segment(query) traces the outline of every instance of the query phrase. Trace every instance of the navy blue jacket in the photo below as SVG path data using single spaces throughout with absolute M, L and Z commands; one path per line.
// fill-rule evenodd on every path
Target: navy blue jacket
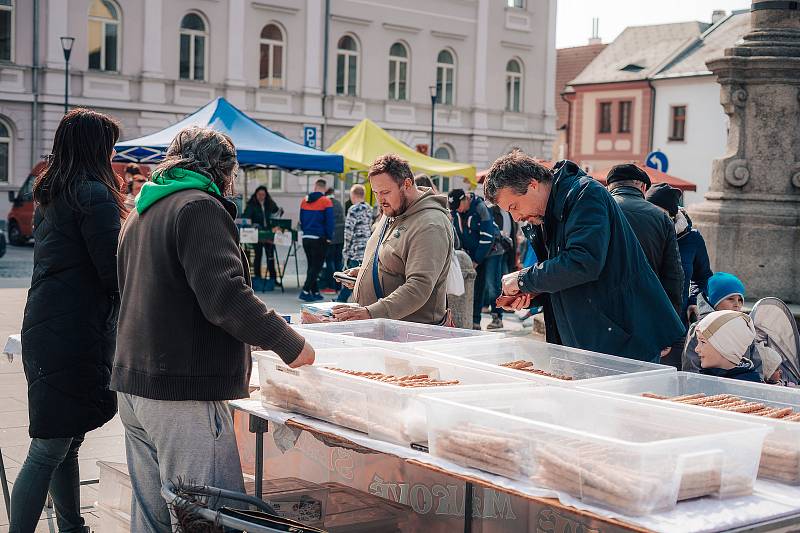
M 490 211 L 481 197 L 474 195 L 470 203 L 469 210 L 463 214 L 452 210 L 455 231 L 463 249 L 475 263 L 482 263 L 492 250 L 496 235 L 499 230 Z
M 656 276 L 651 269 L 635 235 L 617 204 L 602 185 L 587 175 L 572 161 L 561 161 L 554 167 L 554 178 L 541 232 L 525 232 L 545 242 L 534 243 L 534 249 L 544 249 L 546 253 L 537 265 L 522 271 L 520 278 L 521 289 L 526 292 L 548 293 L 558 336 L 564 345 L 640 360 L 657 362 L 663 349 L 683 337 L 685 330 Z
M 300 218 L 300 223 L 303 233 L 303 238 L 321 238 L 331 242 L 334 238 L 335 222 L 335 217 L 332 200 L 320 192 L 313 192 L 301 201 Z
M 687 219 L 689 227 L 677 236 L 677 240 L 684 274 L 683 283 L 683 302 L 681 318 L 685 325 L 688 326 L 687 310 L 688 306 L 697 304 L 697 295 L 701 293 L 706 294 L 708 280 L 713 274 L 705 243 L 702 236 L 697 230 L 692 228 L 692 223 L 688 216 L 682 213 Z
M 701 369 L 700 373 L 713 376 L 752 382 L 763 383 L 763 381 L 758 371 L 753 362 L 747 360 L 742 362 L 739 366 L 727 370 L 715 368 L 709 369 Z

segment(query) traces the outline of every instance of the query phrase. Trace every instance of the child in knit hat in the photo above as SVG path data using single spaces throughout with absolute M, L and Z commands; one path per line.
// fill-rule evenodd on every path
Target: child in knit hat
M 762 382 L 761 377 L 750 360 L 744 357 L 756 338 L 756 332 L 752 321 L 748 315 L 737 311 L 727 310 L 711 312 L 697 324 L 695 330 L 698 343 L 696 350 L 700 360 L 701 372 L 707 374 L 734 379 L 756 382 Z
M 726 310 L 741 311 L 744 303 L 745 287 L 739 278 L 732 274 L 724 272 L 717 272 L 708 279 L 707 288 L 707 299 L 709 304 L 717 311 Z

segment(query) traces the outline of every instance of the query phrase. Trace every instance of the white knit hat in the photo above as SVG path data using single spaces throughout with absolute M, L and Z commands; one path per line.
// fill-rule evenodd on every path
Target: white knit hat
M 756 335 L 755 329 L 749 316 L 741 312 L 725 310 L 712 312 L 699 322 L 696 329 L 724 358 L 734 364 L 738 365 L 755 339 Z

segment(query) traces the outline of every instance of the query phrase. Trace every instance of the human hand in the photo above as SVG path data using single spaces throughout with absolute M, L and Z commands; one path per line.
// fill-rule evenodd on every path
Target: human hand
M 496 305 L 507 311 L 516 311 L 529 308 L 531 306 L 531 302 L 535 295 L 531 293 L 519 293 L 516 295 L 510 295 L 502 296 L 497 299 Z
M 661 350 L 660 355 L 661 358 L 663 358 L 667 356 L 671 351 L 672 347 L 670 346 L 667 347 Z
M 689 305 L 687 309 L 687 317 L 689 322 L 692 323 L 696 321 L 699 315 L 699 309 L 697 305 Z
M 503 276 L 502 281 L 502 293 L 505 295 L 514 295 L 520 292 L 519 283 L 519 272 L 513 272 Z
M 477 270 L 477 269 L 479 265 L 478 263 L 473 261 L 473 263 L 472 261 L 473 269 Z
M 353 278 L 357 278 L 361 267 L 355 267 L 343 271 L 342 273 Z M 355 288 L 355 282 L 339 278 L 338 277 L 337 281 L 347 288 L 351 290 Z
M 301 352 L 297 358 L 293 362 L 288 365 L 291 368 L 296 368 L 307 365 L 312 365 L 315 360 L 315 352 L 312 346 L 306 341 Z
M 367 308 L 362 306 L 342 305 L 332 307 L 332 314 L 337 321 L 367 320 L 372 318 Z

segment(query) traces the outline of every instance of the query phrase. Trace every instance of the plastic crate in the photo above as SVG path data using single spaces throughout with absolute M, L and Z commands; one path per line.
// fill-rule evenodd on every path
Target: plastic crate
M 445 340 L 451 343 L 472 342 L 476 339 L 498 339 L 503 337 L 504 333 L 498 333 L 413 323 L 386 319 L 372 319 L 368 320 L 298 325 L 298 330 L 313 345 L 319 341 L 336 342 L 344 346 L 380 346 L 388 348 L 396 348 L 400 345 L 410 344 L 416 347 L 428 345 L 428 343 Z
M 131 512 L 131 502 L 132 492 L 127 463 L 121 463 L 101 461 L 97 461 L 97 465 L 99 469 L 98 499 L 95 505 L 102 505 L 107 509 L 118 510 L 129 516 Z
M 680 404 L 663 400 L 641 397 L 645 392 L 670 397 L 700 393 L 708 395 L 730 394 L 746 400 L 774 407 L 790 407 L 800 413 L 800 389 L 720 378 L 694 373 L 678 372 L 670 375 L 639 376 L 606 383 L 587 384 L 587 388 L 625 395 L 632 399 L 655 405 L 666 404 L 694 412 L 698 411 L 721 417 L 731 417 L 738 420 L 765 424 L 774 429 L 765 440 L 758 477 L 768 478 L 795 485 L 800 484 L 800 423 L 730 412 L 698 406 Z
M 708 495 L 731 497 L 751 494 L 764 438 L 769 429 L 764 425 L 720 418 L 697 412 L 646 404 L 624 398 L 567 388 L 528 386 L 521 387 L 508 386 L 503 390 L 488 390 L 477 392 L 444 392 L 423 397 L 427 409 L 429 428 L 429 448 L 432 455 L 461 464 L 567 493 L 587 503 L 606 507 L 630 515 L 640 515 L 673 508 L 678 501 Z
M 599 381 L 613 380 L 635 373 L 639 375 L 647 374 L 676 373 L 672 367 L 551 344 L 531 339 L 507 337 L 488 341 L 477 339 L 469 344 L 468 351 L 462 346 L 442 342 L 428 343 L 420 349 L 435 356 L 445 356 L 464 365 L 524 377 L 530 381 L 548 385 L 573 386 L 578 384 Z M 533 364 L 536 369 L 556 375 L 568 376 L 573 379 L 567 380 L 499 366 L 502 364 L 525 359 Z
M 316 351 L 316 365 L 293 369 L 289 368 L 272 352 L 258 352 L 262 401 L 281 408 L 314 417 L 366 433 L 373 437 L 403 444 L 426 441 L 427 429 L 424 406 L 417 400 L 419 396 L 430 390 L 444 387 L 425 387 L 405 388 L 324 368 L 333 367 L 351 370 L 377 372 L 395 375 L 427 374 L 431 377 L 442 380 L 459 380 L 461 384 L 445 387 L 455 390 L 464 387 L 472 390 L 476 384 L 482 388 L 488 385 L 522 382 L 522 378 L 461 366 L 445 359 L 433 360 L 426 356 L 378 347 L 346 347 Z
M 104 533 L 130 533 L 131 529 L 131 519 L 130 514 L 124 512 L 118 509 L 111 508 L 99 503 L 94 506 L 94 511 L 97 515 L 99 519 L 99 524 L 96 531 Z

